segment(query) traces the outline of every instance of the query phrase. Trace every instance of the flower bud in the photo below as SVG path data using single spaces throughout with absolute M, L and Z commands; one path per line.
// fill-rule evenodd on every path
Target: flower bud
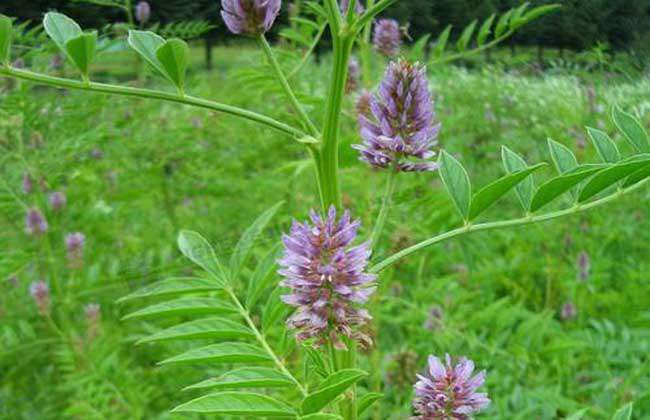
M 569 321 L 575 319 L 577 315 L 577 309 L 575 305 L 571 302 L 567 302 L 562 306 L 560 314 L 561 318 L 565 321 Z
M 151 13 L 151 8 L 148 2 L 144 1 L 140 1 L 136 6 L 135 11 L 135 16 L 137 21 L 141 24 L 147 23 L 149 21 Z
M 39 209 L 35 208 L 30 208 L 27 212 L 25 220 L 26 232 L 31 235 L 37 236 L 46 233 L 48 229 L 48 224 L 45 218 Z
M 281 0 L 222 0 L 222 10 L 221 14 L 228 29 L 234 34 L 259 35 L 267 32 L 272 26 L 280 11 L 281 4 Z
M 38 307 L 39 313 L 42 315 L 47 315 L 49 311 L 50 307 L 50 292 L 48 284 L 44 281 L 40 280 L 42 281 L 35 282 L 30 285 L 30 293 Z
M 398 22 L 392 19 L 382 19 L 377 21 L 374 31 L 373 42 L 376 51 L 387 57 L 394 57 L 398 55 L 401 47 L 401 34 Z
M 67 204 L 67 199 L 65 193 L 57 191 L 50 194 L 48 198 L 50 206 L 53 211 L 59 211 L 63 209 Z

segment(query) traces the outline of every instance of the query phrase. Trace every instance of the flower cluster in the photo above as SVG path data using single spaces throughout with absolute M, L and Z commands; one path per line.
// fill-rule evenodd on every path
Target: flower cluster
M 425 68 L 418 64 L 412 64 L 402 60 L 390 64 L 376 96 L 370 97 L 370 107 L 372 116 L 362 114 L 358 116 L 363 144 L 353 146 L 361 152 L 361 159 L 376 168 L 386 168 L 392 166 L 399 171 L 429 171 L 437 169 L 437 164 L 426 160 L 435 156 L 435 152 L 431 150 L 436 145 L 440 125 L 434 123 L 435 117 L 431 95 L 429 91 Z
M 399 53 L 402 41 L 401 40 L 401 34 L 399 24 L 398 22 L 392 19 L 381 19 L 376 22 L 373 37 L 373 43 L 377 52 L 387 57 L 396 57 Z
M 283 235 L 284 256 L 278 261 L 282 268 L 279 272 L 284 278 L 281 285 L 291 289 L 291 293 L 282 297 L 284 302 L 298 309 L 288 320 L 289 327 L 300 331 L 296 337 L 300 340 L 315 338 L 319 345 L 329 340 L 338 348 L 345 348 L 341 335 L 357 341 L 364 346 L 371 345 L 371 339 L 356 328 L 365 324 L 371 317 L 365 309 L 359 308 L 358 304 L 365 303 L 375 290 L 373 283 L 376 277 L 365 272 L 371 252 L 367 243 L 356 246 L 350 246 L 356 237 L 360 224 L 358 220 L 352 221 L 347 210 L 337 221 L 336 209 L 332 206 L 324 219 L 313 210 L 310 215 L 311 222 L 300 223 L 294 220 L 290 233 Z
M 479 411 L 488 406 L 490 401 L 486 393 L 475 392 L 485 381 L 485 370 L 472 377 L 474 369 L 474 363 L 468 359 L 462 357 L 454 367 L 450 357 L 446 354 L 444 365 L 440 359 L 434 356 L 429 356 L 428 363 L 428 374 L 417 376 L 419 380 L 414 386 L 416 395 L 413 404 L 418 415 L 415 419 L 426 420 L 468 420 L 471 414 Z
M 280 11 L 281 4 L 281 0 L 222 0 L 222 10 L 221 14 L 227 27 L 231 32 L 236 34 L 259 35 L 268 31 L 272 26 Z
M 37 236 L 46 233 L 48 229 L 48 224 L 45 218 L 39 209 L 35 208 L 30 208 L 27 212 L 25 219 L 26 232 L 31 235 Z

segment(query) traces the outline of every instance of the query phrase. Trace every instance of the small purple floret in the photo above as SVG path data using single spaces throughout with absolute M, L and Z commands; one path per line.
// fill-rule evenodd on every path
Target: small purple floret
M 361 114 L 358 117 L 363 144 L 352 146 L 361 152 L 361 160 L 377 168 L 395 167 L 397 171 L 431 171 L 437 169 L 437 163 L 429 161 L 437 154 L 431 149 L 438 144 L 437 138 L 440 127 L 435 121 L 432 98 L 428 88 L 425 67 L 418 64 L 412 64 L 402 60 L 390 63 L 377 95 L 370 97 L 370 108 L 373 116 Z
M 272 26 L 280 11 L 281 5 L 281 0 L 222 0 L 222 10 L 221 14 L 227 27 L 232 33 L 236 34 L 259 35 L 267 32 Z
M 32 297 L 36 303 L 40 314 L 43 315 L 47 314 L 49 312 L 50 300 L 50 292 L 48 284 L 43 280 L 32 283 L 30 286 L 30 293 Z
M 29 173 L 25 172 L 23 175 L 22 186 L 23 192 L 26 194 L 30 194 L 33 190 L 33 180 Z
M 60 191 L 55 191 L 49 195 L 48 199 L 51 207 L 53 211 L 59 211 L 63 209 L 67 204 L 67 198 L 64 192 Z
M 350 2 L 350 0 L 341 0 L 340 3 L 340 7 L 341 11 L 343 14 L 347 14 Z M 357 0 L 355 7 L 355 12 L 356 14 L 360 14 L 364 12 L 364 7 L 361 1 L 362 0 Z
M 151 13 L 151 8 L 149 3 L 145 1 L 141 1 L 137 3 L 135 10 L 135 15 L 136 19 L 139 23 L 143 24 L 149 21 Z
M 490 401 L 486 393 L 476 392 L 476 389 L 484 384 L 486 373 L 482 371 L 472 377 L 474 369 L 474 363 L 465 357 L 461 358 L 455 366 L 452 366 L 450 355 L 446 355 L 444 364 L 440 359 L 434 356 L 428 356 L 428 372 L 424 375 L 417 375 L 418 380 L 414 387 L 416 395 L 413 405 L 418 415 L 415 419 L 424 420 L 436 420 L 441 419 L 465 420 L 470 419 L 472 414 L 483 409 L 489 405 Z
M 31 235 L 37 236 L 46 233 L 48 229 L 48 224 L 45 218 L 39 209 L 35 208 L 30 208 L 27 212 L 25 219 L 26 232 Z
M 288 321 L 288 327 L 299 330 L 297 340 L 316 339 L 316 344 L 320 345 L 330 340 L 338 348 L 346 348 L 340 337 L 345 337 L 358 342 L 363 346 L 371 345 L 371 338 L 357 329 L 362 326 L 371 318 L 368 312 L 358 305 L 365 303 L 375 290 L 374 282 L 375 276 L 365 272 L 371 252 L 368 243 L 352 246 L 361 222 L 351 220 L 349 211 L 345 211 L 337 221 L 337 213 L 333 205 L 324 219 L 313 210 L 310 215 L 311 221 L 300 223 L 294 220 L 290 233 L 283 235 L 284 254 L 279 261 L 281 268 L 279 272 L 284 278 L 281 285 L 291 289 L 291 293 L 282 297 L 284 303 L 298 308 Z
M 392 19 L 381 19 L 376 22 L 373 38 L 373 43 L 377 52 L 387 57 L 396 57 L 399 53 L 401 45 L 401 34 L 399 24 L 398 22 Z

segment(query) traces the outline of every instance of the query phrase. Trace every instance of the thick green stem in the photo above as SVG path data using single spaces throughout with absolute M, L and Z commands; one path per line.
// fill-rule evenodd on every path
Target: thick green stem
M 373 230 L 370 241 L 371 241 L 371 249 L 374 249 L 381 236 L 387 215 L 391 204 L 392 198 L 395 188 L 397 171 L 395 169 L 391 169 L 386 183 L 386 190 L 382 201 L 382 205 Z
M 615 200 L 624 194 L 638 189 L 647 183 L 647 180 L 587 204 L 578 205 L 571 208 L 534 216 L 532 215 L 522 218 L 503 221 L 482 223 L 474 225 L 470 224 L 442 234 L 423 241 L 396 253 L 370 268 L 369 272 L 376 273 L 381 271 L 400 260 L 412 254 L 435 244 L 457 237 L 476 232 L 526 225 L 550 220 L 582 212 L 587 210 L 610 202 Z
M 186 95 L 181 97 L 176 93 L 112 85 L 93 82 L 87 83 L 80 81 L 56 77 L 35 73 L 25 70 L 4 67 L 0 67 L 0 75 L 31 81 L 41 84 L 64 88 L 83 90 L 117 95 L 148 98 L 178 103 L 197 107 L 228 114 L 252 121 L 272 128 L 295 138 L 300 138 L 305 136 L 304 132 L 267 116 L 236 107 Z
M 312 136 L 318 137 L 320 133 L 305 111 L 295 95 L 274 54 L 271 47 L 263 34 L 259 38 L 259 42 L 272 68 L 278 81 L 282 87 L 293 109 Z

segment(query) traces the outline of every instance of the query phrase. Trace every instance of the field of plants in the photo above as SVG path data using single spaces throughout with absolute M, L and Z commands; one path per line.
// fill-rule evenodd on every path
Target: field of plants
M 213 69 L 203 69 L 203 49 L 179 35 L 159 37 L 148 30 L 145 6 L 137 5 L 129 38 L 82 30 L 64 14 L 48 13 L 43 26 L 28 27 L 0 14 L 0 419 L 227 419 L 234 418 L 341 419 L 646 419 L 650 417 L 650 190 L 646 182 L 650 174 L 650 82 L 643 70 L 633 71 L 625 55 L 604 57 L 598 50 L 554 59 L 542 70 L 526 49 L 513 56 L 498 44 L 543 15 L 562 14 L 553 7 L 520 7 L 468 27 L 455 38 L 444 33 L 410 41 L 388 19 L 375 20 L 392 2 L 312 2 L 270 43 L 264 35 L 274 23 L 281 1 L 223 0 L 225 26 L 241 36 L 234 44 L 212 48 Z

